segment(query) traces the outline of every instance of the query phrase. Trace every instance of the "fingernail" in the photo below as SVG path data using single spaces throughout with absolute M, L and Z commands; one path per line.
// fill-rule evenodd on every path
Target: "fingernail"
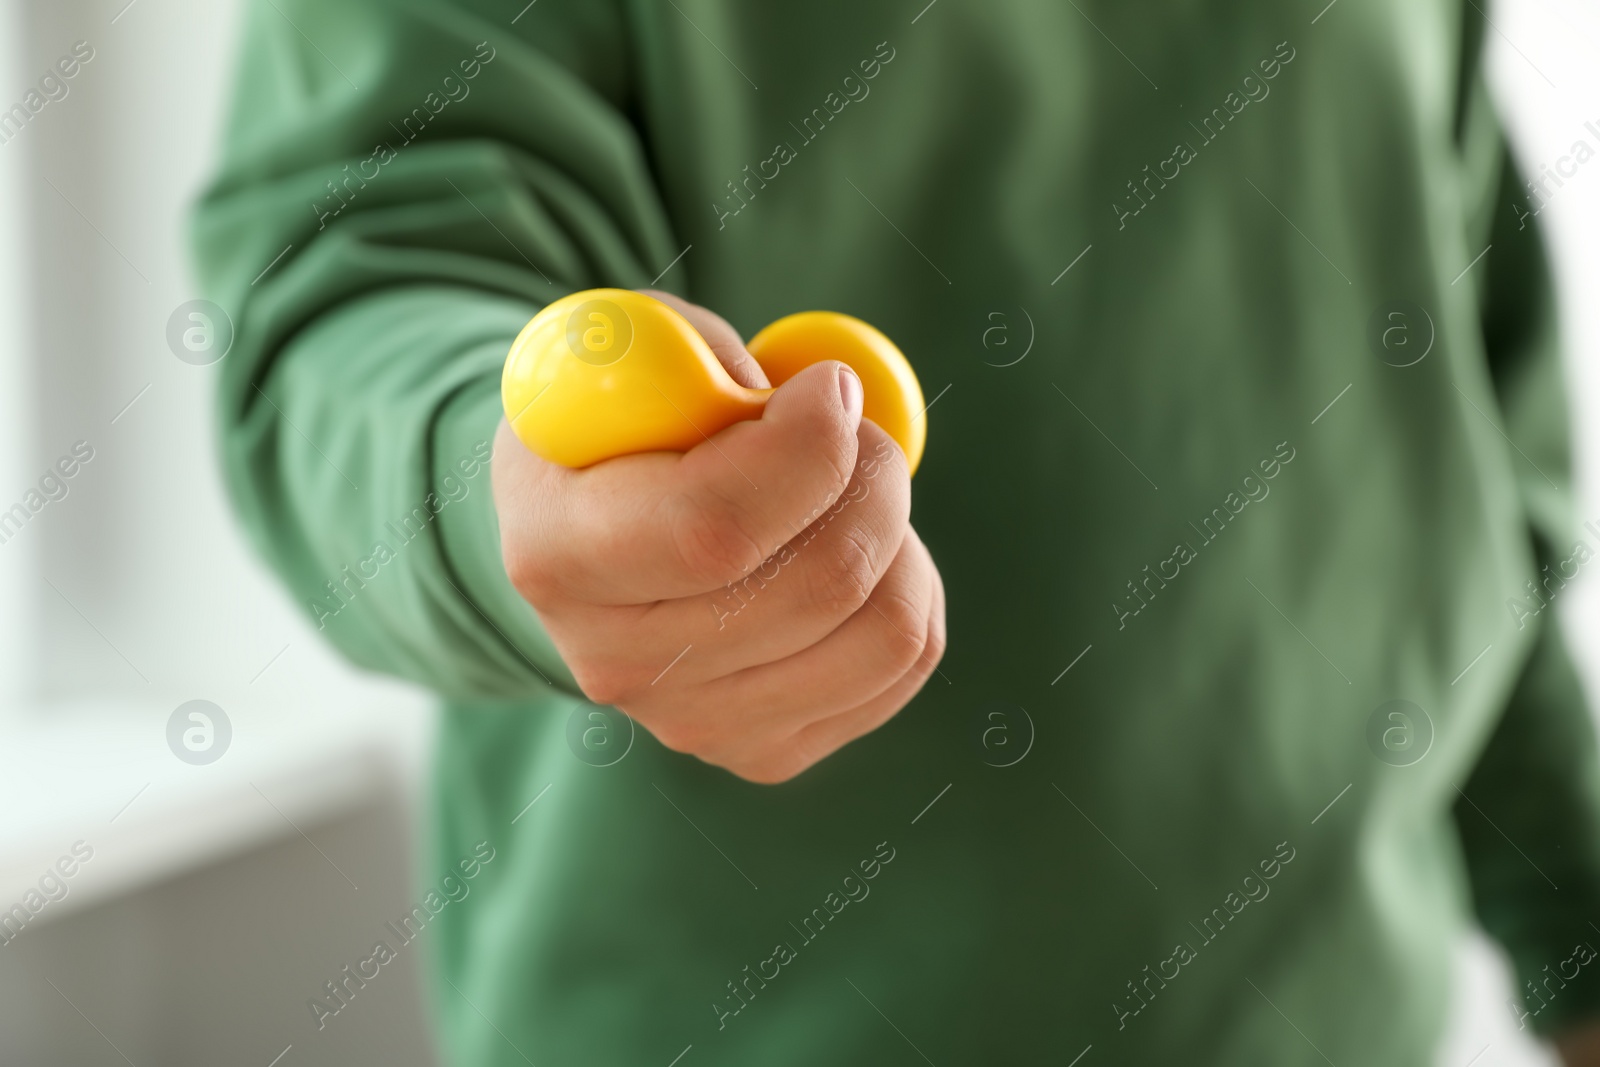
M 839 371 L 839 387 L 844 409 L 852 430 L 857 429 L 861 423 L 864 399 L 863 386 L 857 374 L 846 365 L 841 365 Z

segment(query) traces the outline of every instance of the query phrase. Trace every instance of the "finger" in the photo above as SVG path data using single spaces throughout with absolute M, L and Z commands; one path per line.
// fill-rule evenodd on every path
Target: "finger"
M 925 656 L 929 618 L 933 604 L 932 561 L 920 540 L 908 532 L 898 555 L 864 607 L 821 642 L 778 663 L 753 668 L 712 683 L 673 690 L 648 713 L 652 730 L 668 747 L 693 752 L 723 767 L 757 762 L 808 725 L 856 708 L 889 689 Z
M 747 388 L 770 388 L 771 384 L 762 368 L 746 348 L 738 332 L 720 315 L 669 292 L 652 289 L 637 290 L 672 307 L 691 324 L 707 343 L 734 380 Z
M 929 558 L 925 573 L 930 606 L 919 641 L 907 633 L 899 635 L 921 651 L 904 673 L 881 692 L 853 708 L 804 725 L 794 733 L 748 750 L 726 766 L 741 777 L 764 783 L 784 781 L 800 773 L 852 741 L 879 728 L 907 705 L 929 680 L 943 655 L 946 641 L 943 585 L 936 566 Z M 912 531 L 907 539 L 927 553 Z
M 791 738 L 780 754 L 803 770 L 857 739 L 878 729 L 905 707 L 927 683 L 937 668 L 947 646 L 945 614 L 945 596 L 941 577 L 936 567 L 931 572 L 933 603 L 929 616 L 923 652 L 911 669 L 887 690 L 855 709 L 805 726 Z
M 780 661 L 820 641 L 863 606 L 900 550 L 907 528 L 912 493 L 903 453 L 879 427 L 864 421 L 859 432 L 859 461 L 848 490 L 750 574 L 710 594 L 658 602 L 640 610 L 569 602 L 552 613 L 564 635 L 566 660 L 613 698 L 623 698 L 652 681 L 661 667 L 692 647 L 673 675 L 676 685 L 709 682 L 750 667 Z
M 526 598 L 542 605 L 558 597 L 598 604 L 640 604 L 710 592 L 747 575 L 794 536 L 819 509 L 830 508 L 847 487 L 856 461 L 861 410 L 861 383 L 847 367 L 826 360 L 801 372 L 773 393 L 760 419 L 737 422 L 685 454 L 657 453 L 619 457 L 582 470 L 562 468 L 526 454 L 505 457 L 504 490 L 497 480 L 497 503 L 502 509 L 502 529 L 514 530 L 518 541 L 506 551 L 513 582 Z

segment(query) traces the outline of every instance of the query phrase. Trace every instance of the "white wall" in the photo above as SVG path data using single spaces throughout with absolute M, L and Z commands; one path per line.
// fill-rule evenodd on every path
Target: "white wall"
M 314 1032 L 305 1000 L 373 938 L 382 921 L 407 910 L 413 882 L 412 810 L 431 719 L 426 694 L 353 671 L 328 651 L 244 543 L 221 491 L 213 431 L 215 371 L 178 361 L 164 341 L 169 314 L 195 293 L 183 240 L 185 213 L 211 166 L 235 45 L 237 0 L 0 0 L 0 108 L 9 107 L 80 39 L 96 54 L 0 153 L 0 510 L 11 505 L 78 439 L 91 443 L 95 458 L 0 553 L 0 893 L 7 905 L 76 839 L 96 849 L 63 898 L 0 952 L 0 1061 L 74 1065 L 124 1062 L 82 1017 L 88 1017 L 139 1063 L 267 1062 L 291 1042 L 297 1064 L 430 1063 L 433 1055 L 416 975 L 426 948 L 328 1035 Z M 179 704 L 200 697 L 221 706 L 232 725 L 232 747 L 214 764 L 188 765 L 167 748 L 166 719 Z M 364 883 L 357 894 L 334 866 Z
M 33 592 L 40 628 L 39 696 L 53 703 L 116 695 L 169 706 L 201 696 L 248 717 L 285 700 L 334 710 L 352 701 L 394 698 L 399 690 L 355 677 L 326 651 L 243 543 L 220 490 L 212 431 L 215 368 L 180 362 L 165 345 L 166 322 L 177 305 L 196 296 L 183 242 L 185 212 L 211 164 L 233 51 L 237 4 L 228 0 L 139 0 L 110 22 L 125 0 L 25 5 L 25 77 L 32 80 L 77 40 L 88 40 L 97 54 L 74 79 L 70 96 L 45 108 L 17 140 L 0 147 L 0 168 L 13 173 L 12 148 L 31 150 L 33 164 L 19 177 L 36 233 L 28 263 L 34 294 L 35 426 L 27 471 L 42 470 L 81 438 L 93 444 L 97 458 L 75 479 L 68 499 L 49 506 L 7 550 L 29 540 L 44 580 Z M 287 645 L 268 672 L 255 677 Z
M 28 313 L 32 291 L 27 266 L 31 238 L 24 196 L 28 144 L 22 142 L 1 146 L 0 161 L 0 485 L 2 493 L 26 483 L 33 434 L 32 403 L 34 384 L 29 349 L 33 323 Z M 33 669 L 37 656 L 31 619 L 35 563 L 31 539 L 15 539 L 0 547 L 0 670 L 0 723 L 37 687 Z M 0 71 L 5 71 L 7 86 L 21 80 L 8 76 L 21 66 L 25 54 L 24 28 L 17 4 L 0 5 Z
M 1530 176 L 1557 165 L 1579 138 L 1600 151 L 1600 9 L 1585 0 L 1519 0 L 1497 6 L 1494 17 L 1501 34 L 1492 39 L 1490 80 L 1506 114 L 1515 152 Z M 1577 169 L 1538 217 L 1555 261 L 1567 346 L 1567 371 L 1573 398 L 1581 519 L 1600 525 L 1600 160 L 1599 156 Z M 1564 615 L 1592 692 L 1600 694 L 1600 585 L 1587 581 L 1573 591 Z

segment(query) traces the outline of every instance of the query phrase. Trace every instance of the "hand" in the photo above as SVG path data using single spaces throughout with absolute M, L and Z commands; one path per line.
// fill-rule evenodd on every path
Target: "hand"
M 877 425 L 862 419 L 862 384 L 844 364 L 830 361 L 807 368 L 773 394 L 761 419 L 737 423 L 684 454 L 654 453 L 621 457 L 578 471 L 551 464 L 530 453 L 502 421 L 492 467 L 504 562 L 513 585 L 535 610 L 588 699 L 622 709 L 673 750 L 689 753 L 754 782 L 783 782 L 888 720 L 918 692 L 935 668 L 945 648 L 944 592 L 937 568 L 908 521 L 911 489 L 903 452 Z M 740 384 L 763 388 L 769 384 L 734 329 L 717 315 L 665 293 L 650 292 L 685 315 Z

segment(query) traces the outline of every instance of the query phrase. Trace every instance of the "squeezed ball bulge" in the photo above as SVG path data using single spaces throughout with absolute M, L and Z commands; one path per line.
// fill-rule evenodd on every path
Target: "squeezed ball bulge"
M 507 418 L 519 439 L 535 454 L 566 467 L 581 468 L 615 456 L 654 451 L 686 451 L 737 420 L 760 417 L 765 398 L 734 383 L 696 330 L 672 308 L 643 294 L 617 289 L 594 289 L 571 294 L 548 305 L 525 326 L 512 345 L 502 376 L 502 399 Z

